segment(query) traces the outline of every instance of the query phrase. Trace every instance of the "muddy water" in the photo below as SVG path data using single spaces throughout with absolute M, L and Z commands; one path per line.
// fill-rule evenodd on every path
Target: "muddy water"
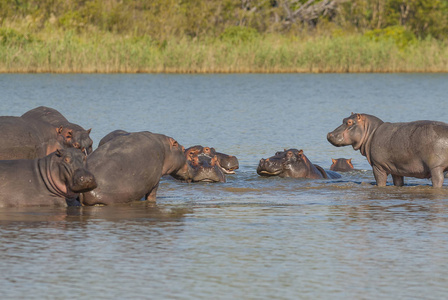
M 172 136 L 186 147 L 199 144 L 215 147 L 218 151 L 238 156 L 241 166 L 235 175 L 228 176 L 225 184 L 185 184 L 166 177 L 161 181 L 156 204 L 139 203 L 109 207 L 0 209 L 0 287 L 3 299 L 35 298 L 40 299 L 207 299 L 413 299 L 443 299 L 448 293 L 448 180 L 443 190 L 432 190 L 429 180 L 407 178 L 405 187 L 376 188 L 371 170 L 364 157 L 350 147 L 335 148 L 326 141 L 326 133 L 339 125 L 352 111 L 372 114 L 384 120 L 393 122 L 429 119 L 447 122 L 448 75 L 409 74 L 305 75 L 53 75 L 0 75 L 0 115 L 19 115 L 41 104 L 58 109 L 71 121 L 91 129 L 95 144 L 110 131 L 117 129 L 132 131 L 147 130 Z M 312 162 L 328 169 L 332 158 L 350 157 L 358 171 L 343 174 L 342 178 L 334 180 L 298 180 L 260 177 L 254 172 L 260 158 L 265 158 L 284 148 L 301 148 Z

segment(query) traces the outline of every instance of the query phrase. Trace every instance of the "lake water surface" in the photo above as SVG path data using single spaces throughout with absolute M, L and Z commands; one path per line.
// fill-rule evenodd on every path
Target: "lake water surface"
M 430 180 L 405 178 L 405 187 L 376 187 L 371 169 L 364 157 L 350 147 L 337 148 L 327 142 L 326 134 L 341 124 L 342 120 L 353 112 L 373 114 L 385 121 L 397 122 L 427 119 L 448 122 L 448 74 L 329 74 L 171 75 L 94 75 L 0 74 L 0 114 L 18 116 L 35 107 L 42 105 L 56 108 L 70 121 L 91 129 L 95 147 L 103 136 L 115 129 L 134 131 L 146 130 L 171 136 L 186 147 L 201 144 L 238 157 L 241 168 L 224 183 L 184 183 L 168 178 L 162 179 L 156 204 L 136 203 L 121 206 L 68 208 L 0 208 L 0 287 L 2 299 L 367 299 L 445 299 L 448 295 L 448 179 L 441 190 L 432 189 Z M 344 174 L 338 180 L 300 180 L 258 177 L 256 170 L 259 160 L 286 148 L 302 149 L 312 162 L 328 169 L 332 158 L 349 157 L 358 171 Z

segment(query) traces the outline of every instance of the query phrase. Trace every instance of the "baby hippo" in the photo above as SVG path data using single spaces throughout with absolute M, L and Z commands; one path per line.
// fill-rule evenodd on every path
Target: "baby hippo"
M 331 171 L 325 171 L 324 169 L 317 165 L 312 164 L 308 158 L 304 155 L 303 150 L 292 149 L 280 151 L 273 156 L 267 159 L 261 159 L 256 172 L 261 176 L 273 176 L 297 178 L 303 178 L 318 179 L 322 178 L 329 179 L 339 178 L 341 177 L 338 173 Z

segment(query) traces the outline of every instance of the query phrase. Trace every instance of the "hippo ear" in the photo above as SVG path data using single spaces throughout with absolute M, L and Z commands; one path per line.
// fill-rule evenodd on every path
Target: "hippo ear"
M 357 115 L 357 119 L 360 120 L 362 119 L 362 115 L 358 113 L 355 115 Z
M 351 162 L 352 159 L 348 159 L 347 162 L 352 168 L 354 168 L 353 164 Z
M 332 163 L 335 164 L 336 163 L 336 159 L 332 159 Z
M 55 153 L 58 157 L 62 157 L 64 153 L 64 150 L 62 149 L 57 149 L 55 152 Z
M 90 134 L 92 129 L 93 128 L 91 128 L 87 130 L 87 133 Z
M 171 137 L 169 138 L 170 146 L 171 149 L 179 146 L 178 142 L 172 138 Z
M 57 134 L 61 134 L 63 131 L 63 126 L 61 125 L 60 127 L 56 128 L 56 130 Z
M 303 151 L 304 150 L 300 149 L 297 154 L 298 158 L 299 157 L 303 156 Z
M 72 130 L 68 130 L 65 136 L 65 138 L 69 140 L 70 139 L 73 137 L 73 131 Z

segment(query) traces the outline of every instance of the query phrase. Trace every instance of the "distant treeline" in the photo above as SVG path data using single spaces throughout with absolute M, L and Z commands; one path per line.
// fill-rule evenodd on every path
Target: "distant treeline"
M 260 33 L 298 34 L 305 30 L 320 28 L 332 30 L 336 28 L 346 31 L 364 32 L 370 30 L 380 30 L 389 27 L 401 26 L 408 32 L 418 38 L 432 37 L 442 39 L 448 36 L 448 0 L 442 0 L 148 0 L 0 0 L 0 25 L 5 26 L 9 24 L 20 22 L 27 24 L 28 29 L 35 31 L 51 25 L 66 30 L 75 30 L 79 32 L 98 30 L 137 36 L 148 35 L 155 39 L 161 40 L 174 36 L 189 36 L 193 38 L 220 36 L 227 28 L 235 26 L 253 29 Z
M 448 72 L 448 0 L 164 0 L 0 0 L 0 72 L 198 72 L 202 73 L 217 72 Z

